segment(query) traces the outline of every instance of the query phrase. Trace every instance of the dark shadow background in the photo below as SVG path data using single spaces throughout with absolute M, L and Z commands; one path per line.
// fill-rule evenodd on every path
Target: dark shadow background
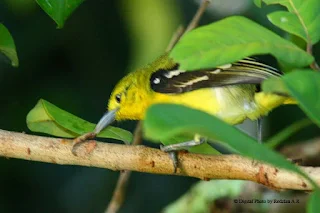
M 132 37 L 128 25 L 128 21 L 123 14 L 124 1 L 87 0 L 80 6 L 68 20 L 63 29 L 57 30 L 53 21 L 31 0 L 25 1 L 21 0 L 17 1 L 6 0 L 0 2 L 0 20 L 10 31 L 15 41 L 20 62 L 19 68 L 12 68 L 9 60 L 1 55 L 0 60 L 0 128 L 2 129 L 33 134 L 27 128 L 25 121 L 26 115 L 35 105 L 40 98 L 47 100 L 67 111 L 92 122 L 96 122 L 105 111 L 108 98 L 115 84 L 128 71 L 128 67 L 134 66 L 132 61 L 136 56 Z M 103 212 L 111 197 L 119 173 L 102 169 L 73 166 L 65 166 L 11 159 L 0 158 L 0 213 L 29 212 L 51 212 L 82 213 Z M 128 188 L 126 201 L 120 212 L 159 212 L 167 205 L 183 194 L 197 180 L 190 178 L 137 173 L 133 173 Z M 302 112 L 294 106 L 286 106 L 276 110 L 269 116 L 267 128 L 270 134 L 277 132 L 288 124 L 304 116 Z M 185 24 L 190 20 L 197 7 L 193 0 L 163 1 L 176 9 L 175 19 Z M 274 7 L 259 9 L 244 0 L 245 9 L 235 11 L 271 28 L 271 24 L 267 21 L 266 16 Z M 234 9 L 232 1 L 228 1 L 226 11 L 217 6 L 216 11 L 207 12 L 201 22 L 205 24 L 219 19 L 223 16 L 230 15 L 230 9 Z M 311 127 L 291 138 L 288 142 L 293 142 L 314 136 L 317 132 L 315 127 Z M 123 128 L 133 130 L 135 122 L 125 122 L 117 125 Z M 154 35 L 149 31 L 151 45 L 161 34 Z M 141 3 L 141 14 L 145 9 L 142 2 L 136 0 L 137 4 Z M 314 51 L 319 54 L 319 44 Z M 168 33 L 172 29 L 166 29 L 166 37 Z M 160 33 L 163 26 L 158 26 Z M 153 19 L 152 15 L 146 23 Z M 166 49 L 163 45 L 162 52 Z

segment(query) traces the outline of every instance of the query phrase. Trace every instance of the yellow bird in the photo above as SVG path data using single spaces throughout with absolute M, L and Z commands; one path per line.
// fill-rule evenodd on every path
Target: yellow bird
M 108 111 L 100 120 L 92 133 L 88 133 L 89 137 L 93 137 L 114 121 L 129 120 L 143 120 L 147 109 L 153 104 L 164 103 L 171 103 L 184 105 L 199 110 L 203 111 L 218 117 L 228 123 L 233 125 L 241 123 L 246 119 L 257 120 L 266 115 L 273 109 L 283 104 L 291 104 L 296 103 L 291 98 L 275 94 L 268 94 L 259 90 L 261 82 L 266 79 L 272 77 L 280 77 L 283 73 L 272 67 L 259 62 L 251 58 L 246 58 L 236 62 L 212 68 L 197 70 L 183 70 L 179 68 L 179 64 L 173 61 L 167 53 L 150 64 L 129 74 L 119 81 L 115 87 L 110 97 L 108 105 Z M 185 149 L 192 146 L 199 145 L 205 141 L 198 135 L 196 135 L 194 140 L 165 146 L 160 146 L 162 150 L 169 153 L 174 165 L 175 172 L 178 164 L 177 157 L 175 153 L 176 150 Z M 258 121 L 258 136 L 260 142 L 261 140 L 261 123 Z M 74 144 L 78 143 L 87 138 L 85 135 L 78 138 Z
M 259 86 L 262 81 L 270 77 L 279 77 L 283 74 L 273 67 L 258 62 L 251 58 L 246 58 L 233 63 L 208 69 L 196 70 L 183 70 L 179 69 L 179 64 L 174 62 L 166 53 L 152 63 L 125 76 L 115 87 L 110 97 L 108 105 L 108 112 L 101 118 L 94 131 L 96 135 L 103 129 L 115 120 L 119 121 L 124 120 L 143 120 L 147 109 L 150 105 L 160 103 L 171 103 L 184 105 L 216 116 L 228 123 L 233 125 L 241 123 L 246 119 L 256 120 L 266 115 L 273 109 L 280 105 L 294 103 L 292 99 L 284 96 L 273 94 L 267 94 L 259 90 Z M 169 151 L 181 148 L 181 145 L 172 146 L 171 144 L 169 149 L 163 149 Z M 196 145 L 200 143 L 199 141 L 191 144 Z

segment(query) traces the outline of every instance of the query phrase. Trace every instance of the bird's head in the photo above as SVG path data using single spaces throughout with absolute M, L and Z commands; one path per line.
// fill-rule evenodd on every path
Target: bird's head
M 108 103 L 108 110 L 105 114 L 100 120 L 96 127 L 95 132 L 99 132 L 115 120 L 142 120 L 144 117 L 146 109 L 152 104 L 155 92 L 151 89 L 150 84 L 150 78 L 152 73 L 160 69 L 165 69 L 165 68 L 174 66 L 173 62 L 167 55 L 163 55 L 156 60 L 152 63 L 142 68 L 130 73 L 119 81 L 113 90 Z
M 144 113 L 149 104 L 153 94 L 150 90 L 148 85 L 148 81 L 149 75 L 146 69 L 142 69 L 131 73 L 126 76 L 118 82 L 113 91 L 109 99 L 108 106 L 108 112 L 115 111 L 115 120 L 139 120 L 143 119 Z

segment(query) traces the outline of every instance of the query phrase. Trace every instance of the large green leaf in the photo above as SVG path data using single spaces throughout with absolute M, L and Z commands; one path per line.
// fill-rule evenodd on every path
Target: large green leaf
M 306 70 L 295 70 L 285 75 L 280 79 L 271 79 L 264 82 L 262 86 L 262 89 L 267 92 L 278 92 L 287 94 L 292 97 L 296 100 L 303 111 L 307 114 L 309 118 L 319 126 L 320 126 L 320 73 L 308 69 Z
M 58 27 L 59 28 L 63 28 L 64 24 L 67 19 L 72 13 L 84 0 L 36 0 L 36 1 L 45 12 L 57 23 Z
M 320 8 L 320 0 L 262 0 L 267 4 L 280 4 L 286 7 L 289 12 L 281 11 L 275 12 L 268 15 L 269 20 L 275 25 L 284 30 L 288 32 L 298 36 L 302 38 L 307 42 L 309 42 L 313 44 L 317 43 L 320 39 L 320 12 L 319 14 Z
M 10 33 L 6 27 L 4 25 L 0 23 L 0 52 L 1 52 L 8 57 L 11 61 L 12 66 L 16 67 L 19 65 L 19 61 L 18 58 L 14 41 Z
M 210 139 L 220 141 L 228 145 L 242 154 L 249 157 L 272 164 L 276 166 L 302 174 L 302 173 L 296 166 L 292 164 L 280 155 L 274 152 L 265 146 L 258 143 L 248 135 L 231 126 L 217 118 L 210 115 L 204 112 L 192 109 L 181 105 L 163 104 L 151 106 L 147 111 L 144 123 L 145 136 L 150 139 L 162 141 L 180 134 L 188 135 L 192 136 L 197 133 Z
M 245 57 L 258 54 L 265 54 L 269 53 L 273 55 L 281 62 L 287 65 L 298 67 L 309 65 L 313 61 L 313 57 L 290 42 L 282 38 L 269 30 L 246 18 L 238 16 L 234 16 L 222 20 L 196 29 L 188 33 L 182 37 L 170 54 L 171 57 L 181 64 L 181 69 L 191 70 L 214 67 L 236 61 Z
M 29 129 L 35 132 L 40 132 L 56 136 L 62 137 L 73 138 L 86 133 L 93 131 L 95 125 L 71 114 L 55 106 L 47 101 L 40 99 L 35 107 L 31 110 L 27 116 L 27 124 Z M 111 138 L 123 141 L 127 143 L 130 143 L 132 139 L 132 134 L 125 130 L 115 127 L 109 126 L 100 133 L 97 137 L 107 138 Z
M 244 133 L 234 127 L 227 124 L 219 119 L 204 112 L 192 109 L 181 105 L 167 104 L 157 104 L 150 107 L 147 111 L 145 119 L 143 124 L 145 136 L 153 140 L 164 140 L 181 134 L 193 136 L 195 133 L 205 136 L 213 140 L 218 140 L 227 144 L 244 155 L 245 156 L 269 163 L 273 165 L 299 174 L 309 180 L 316 190 L 309 205 L 309 212 L 318 212 L 319 206 L 316 201 L 320 199 L 319 188 L 315 182 L 293 164 L 277 153 L 260 144 Z

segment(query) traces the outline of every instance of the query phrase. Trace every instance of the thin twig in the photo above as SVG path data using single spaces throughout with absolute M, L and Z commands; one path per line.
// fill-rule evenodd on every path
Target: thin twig
M 166 49 L 166 53 L 167 52 L 171 51 L 176 44 L 180 39 L 184 33 L 184 27 L 181 25 L 180 25 L 175 32 L 172 37 Z
M 72 146 L 72 140 L 35 136 L 19 133 L 0 130 L 0 156 L 7 158 L 16 158 L 35 161 L 66 165 L 76 165 L 103 168 L 114 170 L 128 170 L 158 174 L 177 175 L 194 177 L 207 180 L 210 179 L 237 179 L 254 181 L 265 185 L 271 188 L 282 189 L 312 190 L 312 185 L 300 175 L 246 158 L 238 155 L 203 155 L 181 152 L 178 155 L 181 167 L 178 168 L 176 173 L 173 173 L 173 167 L 172 162 L 168 154 L 156 149 L 146 147 L 141 145 L 133 146 L 96 142 L 96 149 L 87 151 L 87 147 L 89 143 L 80 145 L 77 151 L 78 156 L 74 156 L 70 151 Z M 315 180 L 314 181 L 320 185 L 320 168 L 316 167 L 305 167 L 298 167 Z
M 119 176 L 115 190 L 114 190 L 112 198 L 105 212 L 106 213 L 117 213 L 120 208 L 124 200 L 127 186 L 128 184 L 129 178 L 130 180 L 131 171 L 127 170 L 126 171 L 122 171 Z M 134 133 L 134 137 L 132 145 L 140 145 L 142 142 L 142 128 L 141 121 L 139 121 L 136 126 Z
M 183 26 L 179 26 L 176 31 L 173 35 L 170 41 L 168 47 L 167 45 L 166 52 L 167 52 L 171 51 L 176 44 L 185 33 L 193 29 L 198 25 L 200 18 L 201 18 L 210 2 L 210 0 L 203 0 L 198 9 L 196 13 L 193 17 L 187 28 L 185 30 Z
M 206 9 L 210 2 L 210 0 L 202 0 L 202 2 L 200 6 L 195 15 L 189 24 L 185 31 L 185 33 L 188 32 L 193 29 L 198 25 L 199 21 Z

